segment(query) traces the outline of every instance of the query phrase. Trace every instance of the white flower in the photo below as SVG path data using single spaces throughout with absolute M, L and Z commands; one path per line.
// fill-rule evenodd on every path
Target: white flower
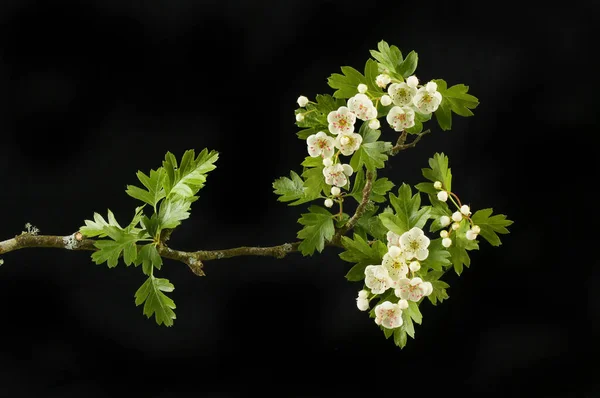
M 366 84 L 360 83 L 357 87 L 358 92 L 362 94 L 367 92 L 368 90 L 368 86 Z
M 445 216 L 441 216 L 439 220 L 440 220 L 440 224 L 443 228 L 444 227 L 450 224 L 451 220 L 449 216 L 443 215 Z
M 415 126 L 415 113 L 413 109 L 406 107 L 395 106 L 391 108 L 386 117 L 386 119 L 389 124 L 394 130 L 399 132 L 411 127 Z
M 409 265 L 409 267 L 412 272 L 416 272 L 420 270 L 421 266 L 419 262 L 420 261 L 412 261 Z
M 309 155 L 312 157 L 322 156 L 324 158 L 329 158 L 333 155 L 334 151 L 334 144 L 335 146 L 334 138 L 329 136 L 323 132 L 319 132 L 311 135 L 307 138 L 307 146 Z
M 433 184 L 433 186 L 434 188 L 440 190 L 438 189 L 442 189 L 442 185 L 441 181 L 435 181 Z
M 457 211 L 452 214 L 452 220 L 456 222 L 460 222 L 462 220 L 463 216 L 461 212 Z
M 340 195 L 341 191 L 339 187 L 335 186 L 334 185 L 331 189 L 331 195 L 336 196 Z
M 476 239 L 478 234 L 474 233 L 475 232 L 471 229 L 466 232 L 466 238 L 469 240 L 474 240 Z
M 323 158 L 323 162 L 322 162 L 325 167 L 331 166 L 333 164 L 333 160 L 331 158 L 327 157 L 325 158 Z
M 385 74 L 379 74 L 376 78 L 376 83 L 378 87 L 384 88 L 391 82 L 391 78 L 389 75 Z
M 446 202 L 448 198 L 448 194 L 447 191 L 443 190 L 442 190 L 437 193 L 437 199 L 443 202 Z
M 452 242 L 452 240 L 450 238 L 446 237 L 442 239 L 442 245 L 447 248 L 451 246 Z
M 424 234 L 423 230 L 417 227 L 414 227 L 400 236 L 400 246 L 407 260 L 414 258 L 420 261 L 425 260 L 429 254 L 428 247 L 430 243 L 430 239 Z
M 391 246 L 389 251 L 383 257 L 382 261 L 382 265 L 387 269 L 389 277 L 395 282 L 401 278 L 405 278 L 408 273 L 409 269 L 403 256 L 400 249 L 396 246 Z M 398 249 L 398 251 L 393 250 L 391 249 Z
M 304 114 L 302 113 L 297 113 L 295 117 L 296 121 L 300 122 L 300 121 L 304 120 Z
M 352 175 L 352 169 L 349 165 L 337 163 L 329 166 L 324 167 L 323 172 L 325 180 L 328 185 L 334 185 L 338 187 L 342 187 L 346 185 L 348 181 L 346 177 Z
M 376 130 L 380 128 L 380 121 L 376 118 L 372 119 L 371 119 L 368 124 L 368 127 L 374 130 Z
M 406 82 L 402 82 L 400 83 L 394 83 L 389 86 L 387 90 L 388 94 L 392 99 L 393 103 L 398 106 L 406 106 L 412 103 L 413 98 L 417 92 L 417 89 L 408 85 Z
M 403 278 L 397 282 L 397 287 L 394 292 L 396 296 L 401 298 L 401 299 L 413 301 L 415 302 L 419 300 L 424 296 L 430 295 L 433 290 L 432 284 L 429 282 L 424 282 L 420 277 L 416 277 L 411 279 Z
M 426 86 L 419 88 L 416 93 L 412 99 L 412 103 L 421 113 L 425 114 L 429 114 L 436 111 L 442 101 L 442 95 L 436 90 L 438 85 L 434 82 L 429 82 Z
M 453 225 L 451 226 L 453 230 L 458 230 L 460 228 L 460 224 L 459 222 L 455 222 L 451 224 Z
M 326 199 L 325 199 L 324 203 L 325 207 L 330 208 L 332 207 L 334 203 L 332 199 L 328 198 Z
M 398 304 L 391 303 L 390 301 L 385 301 L 375 307 L 375 323 L 389 329 L 393 329 L 399 327 L 403 324 L 402 314 L 402 310 Z
M 328 115 L 327 120 L 329 124 L 328 128 L 331 133 L 335 135 L 342 133 L 350 133 L 354 132 L 354 125 L 356 121 L 356 114 L 349 109 L 345 106 L 341 106 L 335 111 L 331 111 Z
M 449 234 L 447 230 L 441 230 L 440 233 L 440 237 L 445 238 L 447 238 Z
M 468 216 L 471 214 L 470 207 L 467 205 L 462 205 L 460 209 L 460 211 L 463 215 Z
M 399 243 L 400 236 L 392 231 L 388 231 L 386 235 L 387 240 L 387 244 L 388 248 L 393 245 L 394 246 L 400 246 L 400 241 Z
M 412 75 L 407 78 L 406 82 L 409 87 L 417 88 L 419 82 L 418 78 L 414 75 Z
M 475 232 L 473 233 L 479 234 L 480 232 L 480 227 L 478 225 L 474 225 L 470 228 Z
M 382 265 L 368 265 L 365 269 L 365 285 L 370 289 L 373 294 L 380 294 L 385 292 L 393 283 L 390 277 L 387 269 Z
M 383 106 L 387 106 L 391 104 L 392 104 L 392 98 L 388 95 L 384 95 L 380 98 L 380 102 Z
M 358 150 L 362 142 L 362 135 L 355 133 L 339 133 L 335 139 L 335 147 L 339 148 L 341 153 L 346 156 L 350 156 L 357 150 Z
M 359 291 L 357 299 L 357 306 L 360 311 L 365 311 L 369 308 L 368 291 L 363 289 L 364 290 Z
M 352 112 L 354 112 L 357 118 L 364 121 L 373 119 L 377 117 L 377 110 L 368 96 L 362 93 L 360 93 L 348 99 L 347 104 L 348 109 Z
M 300 107 L 305 107 L 308 103 L 309 101 L 307 97 L 302 95 L 298 97 L 297 102 Z

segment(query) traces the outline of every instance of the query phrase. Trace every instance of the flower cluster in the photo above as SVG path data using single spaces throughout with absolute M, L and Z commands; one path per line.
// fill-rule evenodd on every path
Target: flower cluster
M 442 96 L 437 90 L 437 85 L 433 80 L 420 87 L 418 78 L 414 75 L 408 77 L 405 82 L 392 79 L 388 74 L 382 73 L 377 76 L 375 80 L 376 85 L 386 90 L 386 94 L 376 96 L 369 93 L 367 85 L 362 83 L 357 86 L 357 94 L 349 98 L 347 104 L 327 113 L 327 119 L 328 127 L 327 132 L 321 131 L 310 135 L 306 140 L 308 153 L 312 157 L 322 157 L 324 166 L 323 172 L 326 184 L 340 188 L 346 186 L 348 179 L 354 171 L 349 164 L 344 163 L 339 159 L 339 155 L 352 156 L 361 146 L 363 137 L 354 131 L 357 120 L 368 122 L 368 127 L 375 130 L 381 128 L 377 106 L 378 101 L 384 107 L 392 105 L 385 116 L 387 122 L 392 129 L 399 132 L 414 126 L 416 112 L 426 115 L 436 111 L 442 100 Z M 301 108 L 305 107 L 311 102 L 306 96 L 300 95 L 296 101 Z M 325 200 L 325 206 L 332 207 L 334 199 L 340 201 L 341 196 L 334 195 Z M 303 121 L 305 113 L 301 112 L 296 114 L 296 121 Z
M 435 181 L 433 185 L 436 190 L 438 190 L 437 199 L 445 203 L 450 198 L 452 202 L 456 205 L 458 210 L 452 213 L 451 217 L 445 215 L 440 217 L 439 222 L 442 227 L 450 227 L 439 232 L 442 239 L 442 245 L 447 248 L 451 246 L 453 242 L 452 238 L 452 234 L 459 230 L 461 221 L 466 218 L 469 223 L 469 228 L 466 232 L 465 235 L 468 240 L 475 240 L 478 236 L 480 232 L 480 227 L 474 224 L 471 218 L 471 213 L 470 206 L 461 203 L 455 193 L 445 190 L 441 181 Z
M 402 326 L 402 310 L 408 308 L 408 301 L 418 302 L 422 297 L 432 294 L 433 288 L 432 284 L 421 279 L 418 273 L 421 268 L 420 262 L 428 257 L 430 240 L 420 228 L 415 227 L 400 235 L 388 230 L 387 237 L 387 244 L 388 250 L 382 259 L 382 263 L 377 265 L 368 265 L 365 269 L 365 285 L 368 290 L 362 289 L 357 299 L 357 307 L 364 311 L 368 309 L 368 298 L 369 292 L 374 295 L 383 294 L 389 289 L 394 289 L 394 294 L 397 299 L 397 303 L 387 300 L 375 306 L 375 323 L 390 329 Z

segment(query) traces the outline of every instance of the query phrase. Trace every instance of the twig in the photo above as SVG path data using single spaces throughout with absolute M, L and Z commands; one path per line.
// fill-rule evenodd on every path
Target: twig
M 420 140 L 424 136 L 432 131 L 428 129 L 423 131 L 416 136 L 412 142 L 405 144 L 406 138 L 407 138 L 407 134 L 406 130 L 403 130 L 398 139 L 396 144 L 392 148 L 389 152 L 390 156 L 395 156 L 399 152 L 406 149 L 414 147 Z

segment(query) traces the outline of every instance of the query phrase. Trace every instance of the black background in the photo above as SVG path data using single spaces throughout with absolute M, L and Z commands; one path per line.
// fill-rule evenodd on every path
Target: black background
M 112 397 L 122 393 L 153 397 L 217 397 L 271 394 L 293 397 L 361 396 L 365 395 L 599 397 L 596 341 L 600 306 L 595 294 L 598 275 L 593 227 L 597 221 L 595 143 L 598 132 L 596 41 L 598 8 L 591 1 L 554 5 L 519 2 L 354 2 L 303 0 L 249 2 L 235 1 L 177 1 L 133 2 L 111 0 L 79 2 L 4 1 L 0 7 L 1 189 L 1 239 L 18 235 L 29 221 L 45 234 L 69 235 L 94 214 L 112 210 L 119 221 L 128 222 L 137 203 L 123 192 L 128 184 L 138 184 L 134 173 L 158 167 L 167 150 L 179 156 L 187 149 L 215 148 L 221 156 L 189 218 L 172 236 L 170 246 L 184 250 L 211 249 L 249 245 L 269 246 L 294 240 L 302 207 L 287 207 L 272 194 L 271 181 L 300 167 L 306 148 L 295 134 L 294 114 L 297 96 L 332 92 L 325 79 L 345 64 L 360 69 L 380 39 L 420 54 L 417 74 L 423 81 L 441 77 L 450 84 L 465 83 L 481 102 L 472 118 L 455 117 L 452 131 L 443 132 L 432 122 L 433 131 L 418 146 L 393 158 L 382 172 L 397 184 L 422 182 L 420 170 L 435 151 L 448 154 L 454 177 L 453 189 L 475 209 L 490 207 L 515 221 L 499 248 L 482 243 L 479 251 L 471 252 L 472 266 L 460 276 L 448 275 L 450 299 L 438 306 L 422 305 L 424 320 L 404 350 L 397 349 L 354 303 L 359 284 L 344 280 L 349 264 L 340 260 L 334 248 L 310 259 L 294 254 L 282 259 L 242 257 L 206 263 L 204 279 L 194 276 L 183 264 L 167 261 L 160 275 L 174 282 L 177 319 L 173 328 L 159 327 L 133 304 L 133 293 L 144 280 L 141 270 L 119 266 L 113 270 L 91 263 L 90 253 L 34 248 L 6 254 L 0 272 L 0 397 Z

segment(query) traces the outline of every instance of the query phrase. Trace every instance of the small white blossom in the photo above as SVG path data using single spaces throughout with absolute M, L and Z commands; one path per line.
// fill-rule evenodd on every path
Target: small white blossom
M 359 291 L 357 299 L 357 306 L 360 311 L 365 311 L 369 308 L 368 291 L 363 289 L 364 290 Z
M 444 227 L 450 224 L 451 220 L 448 216 L 445 215 L 440 217 L 440 224 L 443 228 Z
M 400 83 L 394 83 L 389 86 L 387 90 L 388 94 L 392 99 L 393 103 L 398 106 L 406 106 L 412 103 L 413 98 L 417 92 L 417 89 L 408 85 L 406 82 L 402 82 Z
M 416 277 L 411 279 L 403 278 L 397 282 L 397 287 L 394 292 L 396 296 L 402 299 L 413 301 L 415 302 L 419 300 L 424 296 L 430 295 L 433 290 L 432 284 L 429 282 L 424 282 L 420 277 Z
M 368 127 L 374 130 L 376 130 L 380 128 L 380 123 L 379 119 L 375 118 L 373 119 L 371 119 L 368 124 Z
M 446 237 L 442 239 L 442 245 L 447 248 L 451 246 L 452 242 L 451 238 Z
M 353 168 L 348 164 L 342 164 L 344 174 L 348 175 L 346 176 L 351 176 L 353 173 Z
M 430 243 L 430 239 L 424 234 L 423 230 L 417 227 L 414 227 L 400 236 L 400 246 L 407 260 L 415 258 L 420 261 L 425 260 L 429 255 L 428 247 Z
M 441 230 L 440 233 L 440 237 L 445 238 L 446 238 L 450 235 L 449 234 L 447 230 Z
M 333 160 L 330 158 L 323 158 L 323 162 L 322 162 L 325 167 L 331 166 L 333 164 Z
M 356 150 L 358 150 L 362 142 L 362 135 L 355 133 L 341 133 L 336 136 L 335 141 L 335 147 L 338 148 L 343 155 L 348 156 L 352 155 Z
M 300 107 L 305 107 L 308 103 L 309 101 L 307 97 L 302 95 L 298 97 L 297 102 Z
M 391 108 L 386 117 L 388 123 L 394 130 L 399 132 L 411 127 L 415 126 L 415 113 L 413 109 L 406 107 L 395 106 Z
M 474 233 L 475 232 L 471 229 L 466 232 L 466 238 L 469 240 L 475 240 L 477 238 L 478 234 Z
M 412 75 L 407 78 L 406 82 L 409 87 L 412 87 L 416 89 L 419 83 L 419 82 L 418 78 L 414 75 Z
M 463 216 L 461 212 L 457 211 L 452 214 L 452 220 L 456 222 L 460 222 L 462 220 Z
M 453 222 L 451 228 L 454 230 L 458 230 L 460 227 L 460 223 L 458 222 Z
M 382 265 L 387 269 L 389 277 L 395 282 L 401 278 L 405 278 L 408 273 L 409 269 L 404 257 L 399 247 L 395 246 L 391 246 L 389 251 L 383 256 L 382 261 Z
M 304 120 L 304 114 L 302 113 L 297 113 L 295 117 L 296 121 L 300 122 L 300 121 Z
M 416 272 L 420 270 L 421 266 L 419 262 L 420 261 L 412 261 L 409 265 L 409 267 L 412 272 Z
M 331 195 L 336 196 L 340 195 L 341 191 L 339 187 L 335 186 L 332 186 L 331 191 Z
M 376 78 L 376 83 L 378 87 L 384 88 L 391 82 L 391 78 L 389 75 L 385 74 L 379 74 Z
M 333 155 L 335 143 L 334 138 L 321 131 L 315 134 L 310 135 L 307 139 L 307 144 L 308 152 L 311 157 L 316 157 L 320 156 L 324 158 L 329 158 Z
M 325 199 L 324 203 L 325 207 L 330 208 L 332 207 L 334 203 L 332 199 L 328 198 L 326 199 Z
M 392 99 L 388 94 L 384 95 L 380 98 L 380 102 L 383 106 L 387 106 L 391 104 L 392 103 Z
M 475 232 L 473 233 L 479 234 L 480 232 L 480 227 L 478 225 L 474 225 L 470 228 Z
M 436 90 L 438 85 L 434 82 L 429 82 L 426 86 L 419 88 L 416 93 L 412 99 L 412 103 L 421 113 L 425 114 L 429 114 L 436 111 L 442 101 L 442 95 Z
M 400 246 L 400 240 L 399 242 L 400 236 L 392 231 L 388 231 L 386 235 L 387 240 L 387 244 L 388 248 L 391 246 Z
M 368 86 L 366 84 L 360 83 L 357 87 L 358 92 L 362 94 L 366 93 L 368 90 Z
M 392 286 L 393 282 L 390 277 L 387 268 L 382 265 L 368 265 L 365 269 L 365 285 L 370 289 L 373 294 L 379 294 L 383 293 Z
M 435 181 L 433 184 L 433 186 L 434 188 L 440 190 L 438 189 L 442 189 L 442 182 L 440 181 Z
M 447 191 L 443 190 L 442 190 L 437 193 L 437 199 L 443 202 L 446 202 L 448 198 L 448 194 Z
M 334 185 L 338 187 L 342 187 L 346 185 L 348 181 L 347 178 L 348 174 L 347 173 L 347 165 L 343 165 L 338 163 L 328 166 L 324 167 L 323 172 L 325 180 L 328 185 Z
M 366 94 L 359 93 L 348 99 L 347 104 L 348 109 L 355 114 L 357 118 L 364 121 L 373 119 L 377 117 L 377 110 L 374 105 L 370 98 Z
M 471 214 L 470 207 L 467 205 L 462 205 L 460 209 L 460 211 L 463 215 L 468 216 Z
M 402 326 L 403 322 L 402 315 L 402 310 L 398 304 L 391 303 L 390 301 L 385 301 L 375 307 L 375 323 L 384 327 L 388 329 L 393 329 Z
M 408 308 L 409 306 L 409 305 L 408 301 L 404 299 L 400 299 L 398 302 L 398 306 L 403 310 Z
M 329 125 L 328 126 L 329 131 L 333 134 L 336 135 L 340 133 L 350 133 L 354 132 L 354 127 L 356 120 L 356 114 L 349 109 L 345 106 L 341 106 L 335 111 L 331 111 L 328 115 L 327 120 Z

